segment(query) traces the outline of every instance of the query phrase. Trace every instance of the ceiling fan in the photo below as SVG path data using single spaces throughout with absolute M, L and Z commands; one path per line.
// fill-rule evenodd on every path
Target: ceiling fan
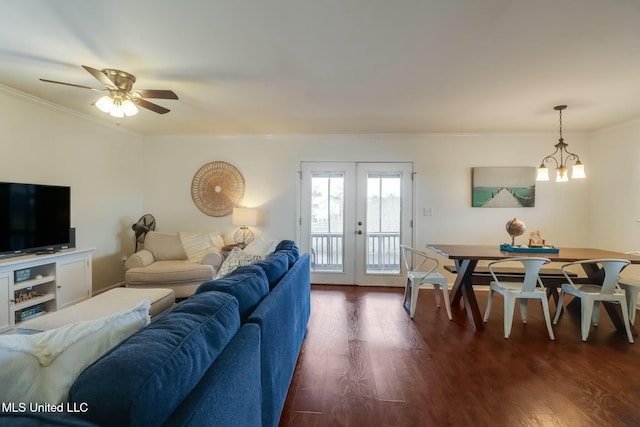
M 83 65 L 82 67 L 101 83 L 105 86 L 105 89 L 99 89 L 87 86 L 45 79 L 39 79 L 44 82 L 59 84 L 93 90 L 97 92 L 104 92 L 108 90 L 109 94 L 104 96 L 95 102 L 96 107 L 105 112 L 110 114 L 115 117 L 131 116 L 137 113 L 136 105 L 150 110 L 163 115 L 171 110 L 149 101 L 143 98 L 170 99 L 178 100 L 178 96 L 172 90 L 159 90 L 131 89 L 136 80 L 135 76 L 127 72 L 115 69 L 106 69 L 100 70 Z

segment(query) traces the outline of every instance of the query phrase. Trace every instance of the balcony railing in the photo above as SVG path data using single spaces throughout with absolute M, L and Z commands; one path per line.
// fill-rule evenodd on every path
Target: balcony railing
M 367 246 L 367 273 L 400 273 L 400 233 L 368 233 Z
M 312 233 L 311 240 L 311 256 L 312 270 L 317 271 L 343 271 L 343 234 L 339 233 Z
M 400 273 L 400 233 L 368 233 L 367 240 L 367 273 Z M 312 270 L 319 272 L 324 271 L 329 272 L 342 271 L 344 262 L 343 253 L 343 235 L 338 233 L 312 233 L 311 240 Z

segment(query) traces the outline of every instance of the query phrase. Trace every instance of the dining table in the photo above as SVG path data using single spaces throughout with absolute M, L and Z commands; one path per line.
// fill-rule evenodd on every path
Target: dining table
M 456 272 L 456 276 L 452 291 L 449 293 L 452 306 L 457 305 L 462 300 L 464 304 L 468 318 L 478 331 L 484 329 L 483 317 L 480 311 L 473 288 L 472 277 L 475 269 L 479 261 L 488 261 L 499 260 L 517 257 L 541 257 L 548 258 L 552 262 L 566 263 L 583 260 L 614 259 L 623 259 L 628 260 L 633 264 L 640 264 L 640 256 L 614 251 L 592 248 L 560 247 L 556 253 L 524 252 L 516 252 L 501 250 L 500 245 L 437 244 L 427 244 L 425 248 L 454 261 Z M 625 327 L 620 310 L 626 308 L 616 304 L 608 303 L 603 304 L 616 329 L 624 331 Z M 596 262 L 581 264 L 585 274 L 591 283 L 601 284 L 605 276 Z

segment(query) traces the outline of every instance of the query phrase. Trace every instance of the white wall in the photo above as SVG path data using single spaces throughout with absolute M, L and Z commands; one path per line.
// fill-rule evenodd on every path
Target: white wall
M 640 250 L 640 121 L 634 121 L 595 132 L 590 135 L 590 150 L 592 161 L 589 191 L 590 225 L 589 229 L 590 243 L 591 247 L 600 247 L 623 252 Z M 622 272 L 622 278 L 640 278 L 640 265 L 631 265 Z
M 224 160 L 237 166 L 246 180 L 245 205 L 260 208 L 262 217 L 256 231 L 278 239 L 297 238 L 297 205 L 300 161 L 308 160 L 414 161 L 416 173 L 416 246 L 431 242 L 498 244 L 509 239 L 503 227 L 507 220 L 515 216 L 524 220 L 529 230 L 540 229 L 549 243 L 564 246 L 592 246 L 623 251 L 640 249 L 640 202 L 637 198 L 640 181 L 638 170 L 640 123 L 634 122 L 586 135 L 566 133 L 565 140 L 585 163 L 588 179 L 562 183 L 537 183 L 536 208 L 488 209 L 470 207 L 471 168 L 475 166 L 537 166 L 543 156 L 550 153 L 558 139 L 555 132 L 535 134 L 385 135 L 187 136 L 139 136 L 2 89 L 0 93 L 0 128 L 3 132 L 0 142 L 0 180 L 68 185 L 72 186 L 72 224 L 77 228 L 78 246 L 96 247 L 94 269 L 94 292 L 123 281 L 121 258 L 134 250 L 130 225 L 142 214 L 150 212 L 156 217 L 159 230 L 221 230 L 229 242 L 235 229 L 230 217 L 214 218 L 202 214 L 192 202 L 190 192 L 191 181 L 196 171 L 207 162 Z M 426 217 L 420 215 L 425 207 L 433 208 L 434 216 Z
M 592 160 L 589 172 L 590 244 L 595 247 L 605 247 L 609 249 L 621 251 L 640 251 L 640 120 L 594 132 L 590 137 L 589 148 Z
M 434 208 L 433 217 L 416 216 L 416 245 L 421 246 L 426 243 L 475 243 L 498 244 L 509 240 L 503 225 L 515 216 L 523 220 L 530 230 L 540 229 L 549 243 L 567 246 L 580 246 L 588 243 L 587 180 L 560 184 L 555 182 L 537 183 L 536 208 L 471 208 L 471 168 L 475 166 L 538 166 L 541 159 L 552 151 L 557 138 L 554 134 L 482 134 L 478 135 L 385 135 L 239 136 L 227 137 L 205 136 L 172 136 L 152 137 L 148 139 L 145 201 L 144 208 L 156 217 L 159 228 L 168 231 L 206 229 L 224 232 L 228 240 L 234 230 L 230 217 L 212 218 L 201 213 L 192 202 L 190 192 L 191 181 L 196 171 L 205 163 L 222 160 L 234 164 L 244 176 L 246 185 L 244 205 L 259 208 L 264 217 L 256 229 L 274 238 L 296 238 L 299 161 L 311 160 L 414 161 L 416 173 L 416 212 L 421 215 L 423 206 Z M 589 163 L 585 134 L 565 135 L 572 148 L 580 154 L 585 164 Z
M 71 225 L 76 228 L 77 247 L 95 247 L 93 269 L 93 292 L 123 281 L 122 256 L 132 251 L 133 243 L 130 226 L 136 220 L 142 204 L 138 166 L 140 162 L 138 154 L 143 147 L 140 136 L 111 127 L 104 126 L 91 119 L 50 106 L 7 90 L 0 90 L 0 181 L 21 182 L 64 185 L 71 187 Z

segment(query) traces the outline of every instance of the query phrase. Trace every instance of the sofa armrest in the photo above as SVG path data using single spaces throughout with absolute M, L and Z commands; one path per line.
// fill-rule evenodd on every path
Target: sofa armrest
M 205 264 L 210 265 L 214 268 L 214 272 L 218 271 L 223 261 L 222 254 L 219 252 L 210 252 L 205 255 L 201 263 L 201 264 Z
M 149 250 L 144 249 L 135 253 L 127 258 L 124 265 L 126 270 L 133 268 L 139 268 L 146 267 L 156 261 L 153 255 Z

